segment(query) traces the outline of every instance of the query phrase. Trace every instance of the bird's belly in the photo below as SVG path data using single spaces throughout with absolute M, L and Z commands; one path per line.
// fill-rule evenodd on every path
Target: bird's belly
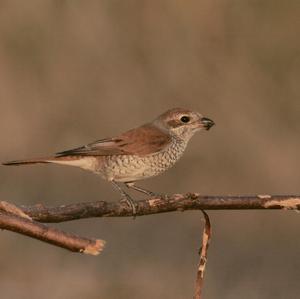
M 148 178 L 154 176 L 158 175 L 163 172 L 169 168 L 179 159 L 181 155 L 181 151 L 174 150 L 170 150 L 149 155 L 145 156 L 129 155 L 123 155 L 109 156 L 105 157 L 105 161 L 102 166 L 98 173 L 104 178 L 108 180 L 113 180 L 121 182 L 126 182 L 140 180 Z

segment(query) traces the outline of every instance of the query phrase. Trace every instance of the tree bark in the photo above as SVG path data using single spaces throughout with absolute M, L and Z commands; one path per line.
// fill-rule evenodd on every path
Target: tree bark
M 193 210 L 241 210 L 268 209 L 300 210 L 300 195 L 263 195 L 241 196 L 207 196 L 196 193 L 188 193 L 186 194 L 176 194 L 169 196 L 165 196 L 149 198 L 144 200 L 136 201 L 136 216 L 140 216 L 154 214 L 178 211 Z M 20 206 L 19 208 L 27 215 L 37 221 L 46 223 L 57 222 L 61 222 L 86 218 L 99 217 L 132 217 L 132 209 L 124 203 L 118 202 L 96 201 L 98 202 L 85 202 L 54 207 L 47 207 L 41 204 L 32 206 Z

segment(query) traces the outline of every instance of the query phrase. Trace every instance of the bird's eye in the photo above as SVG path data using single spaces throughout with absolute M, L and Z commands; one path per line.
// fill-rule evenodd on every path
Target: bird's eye
M 187 116 L 182 116 L 180 120 L 184 123 L 188 123 L 190 120 L 191 119 Z

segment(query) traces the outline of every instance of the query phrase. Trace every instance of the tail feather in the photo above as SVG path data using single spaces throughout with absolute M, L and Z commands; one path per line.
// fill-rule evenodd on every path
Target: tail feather
M 2 163 L 2 165 L 13 166 L 25 165 L 32 164 L 47 163 L 51 163 L 51 160 L 53 160 L 53 158 L 39 158 L 35 159 L 31 159 L 19 160 L 10 161 Z
M 85 169 L 94 171 L 97 164 L 95 161 L 95 158 L 91 157 L 73 156 L 67 156 L 55 157 L 50 157 L 38 158 L 30 159 L 18 160 L 10 161 L 2 163 L 2 165 L 15 166 L 23 165 L 38 164 L 54 163 L 57 164 L 69 166 L 74 166 L 79 167 Z

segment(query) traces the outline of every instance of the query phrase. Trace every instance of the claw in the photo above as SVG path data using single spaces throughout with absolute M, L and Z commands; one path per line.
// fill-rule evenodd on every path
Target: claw
M 113 185 L 116 189 L 118 189 L 122 196 L 121 202 L 125 201 L 130 208 L 131 206 L 133 217 L 134 219 L 136 214 L 136 209 L 135 204 L 132 198 L 114 181 L 111 181 Z
M 136 207 L 134 202 L 132 198 L 127 194 L 125 196 L 125 194 L 123 195 L 122 193 L 122 197 L 121 202 L 126 202 L 126 203 L 132 210 L 133 217 L 135 218 L 136 214 Z

